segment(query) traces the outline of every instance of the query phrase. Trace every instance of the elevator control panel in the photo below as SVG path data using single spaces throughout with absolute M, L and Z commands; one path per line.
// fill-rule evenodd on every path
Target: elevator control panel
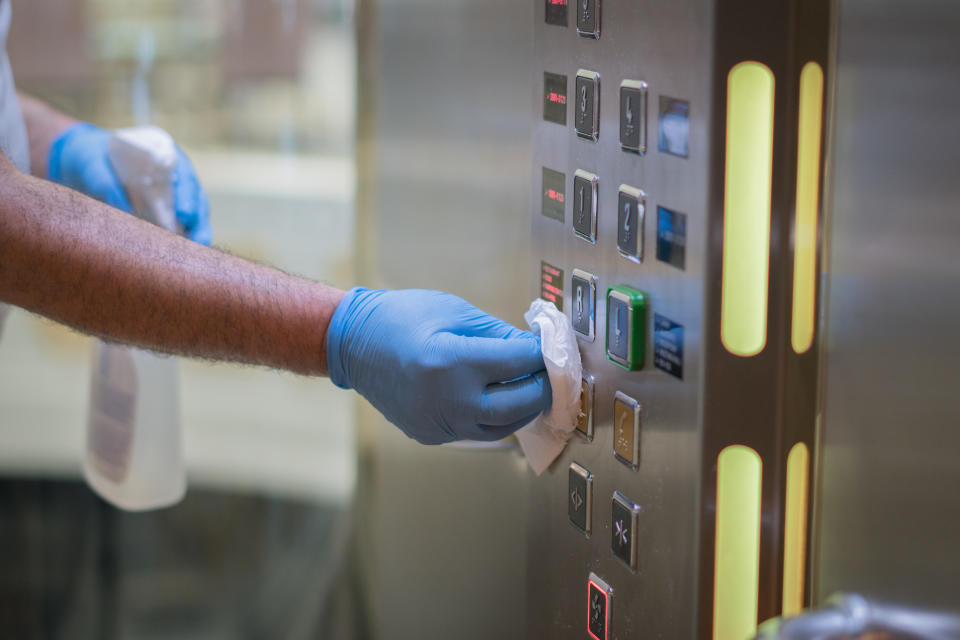
M 799 353 L 790 337 L 799 306 L 791 299 L 804 272 L 813 284 L 822 264 L 809 258 L 805 272 L 794 259 L 819 248 L 820 222 L 801 229 L 802 201 L 814 220 L 819 201 L 814 189 L 822 144 L 807 143 L 801 129 L 825 119 L 823 71 L 828 71 L 829 0 L 790 3 L 707 0 L 535 0 L 531 86 L 530 285 L 571 319 L 583 366 L 576 431 L 550 468 L 529 482 L 527 638 L 564 640 L 650 638 L 737 640 L 754 635 L 754 621 L 779 615 L 781 593 L 803 601 L 805 569 L 785 563 L 805 556 L 806 520 L 795 519 L 790 555 L 784 509 L 788 445 L 815 447 L 817 348 Z M 722 460 L 742 461 L 736 486 L 755 500 L 720 500 Z M 737 521 L 731 513 L 751 518 L 752 542 L 719 526 Z M 741 576 L 752 572 L 756 592 L 740 598 Z M 587 583 L 587 621 L 582 620 L 583 582 Z M 796 180 L 809 167 L 804 192 Z
M 646 580 L 674 584 L 663 558 L 674 556 L 678 542 L 694 539 L 687 520 L 695 493 L 665 493 L 666 461 L 687 461 L 673 450 L 696 421 L 697 352 L 687 342 L 699 339 L 699 309 L 691 306 L 702 259 L 692 248 L 692 239 L 701 239 L 705 208 L 698 190 L 704 183 L 693 109 L 704 96 L 690 69 L 692 49 L 664 39 L 671 30 L 655 29 L 646 19 L 678 19 L 667 3 L 638 4 L 623 0 L 537 0 L 536 65 L 531 75 L 538 88 L 532 171 L 533 271 L 540 297 L 555 303 L 571 320 L 584 364 L 576 429 L 563 455 L 532 485 L 530 574 L 543 588 L 530 596 L 533 607 L 527 637 L 583 638 L 587 638 L 676 637 L 679 620 L 652 622 L 669 607 L 636 598 L 660 597 Z M 572 599 L 586 578 L 588 607 L 585 626 Z M 690 590 L 682 592 L 687 608 L 696 608 Z M 654 549 L 665 555 L 650 561 Z

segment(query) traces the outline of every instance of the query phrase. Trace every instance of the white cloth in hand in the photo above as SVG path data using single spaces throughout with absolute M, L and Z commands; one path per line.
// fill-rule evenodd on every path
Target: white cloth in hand
M 543 357 L 552 389 L 552 406 L 531 423 L 515 433 L 532 470 L 539 475 L 560 455 L 575 428 L 580 409 L 580 396 L 582 373 L 581 359 L 578 345 L 570 320 L 551 303 L 537 298 L 523 316 L 533 332 L 541 337 Z

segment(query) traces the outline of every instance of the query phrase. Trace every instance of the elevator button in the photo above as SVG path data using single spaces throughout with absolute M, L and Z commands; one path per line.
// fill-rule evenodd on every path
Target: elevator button
M 639 466 L 640 448 L 641 406 L 636 400 L 619 391 L 615 393 L 614 416 L 614 453 L 616 458 L 625 464 L 636 470 Z
M 581 170 L 577 170 L 574 175 L 573 202 L 573 228 L 576 235 L 592 243 L 596 243 L 598 191 L 598 175 Z
M 619 253 L 630 260 L 639 263 L 643 262 L 645 208 L 646 204 L 644 191 L 622 184 L 619 188 L 618 206 L 617 247 Z
M 642 155 L 646 153 L 647 93 L 647 84 L 641 81 L 625 80 L 620 84 L 620 143 L 623 150 L 633 152 Z
M 638 564 L 638 548 L 637 533 L 639 522 L 640 507 L 617 490 L 613 495 L 611 527 L 612 538 L 611 543 L 612 554 L 633 572 L 637 572 Z
M 575 86 L 575 127 L 577 134 L 581 137 L 597 141 L 599 132 L 599 102 L 600 78 L 598 73 L 581 69 L 577 71 Z
M 644 363 L 646 336 L 646 294 L 624 285 L 614 285 L 607 290 L 607 317 L 606 350 L 608 359 L 623 368 L 631 371 L 641 369 Z
M 613 591 L 606 582 L 591 572 L 588 579 L 588 591 L 587 628 L 589 637 L 593 640 L 609 640 L 608 633 L 612 605 Z
M 576 4 L 577 16 L 577 31 L 583 37 L 598 39 L 600 36 L 600 4 L 601 0 L 574 0 Z
M 588 374 L 583 377 L 581 383 L 580 406 L 580 410 L 577 417 L 576 428 L 578 433 L 588 441 L 592 441 L 594 432 L 593 412 L 594 400 L 594 377 Z
M 579 269 L 575 269 L 572 274 L 571 299 L 571 319 L 573 328 L 581 337 L 590 342 L 595 339 L 595 315 L 597 278 L 593 275 Z
M 592 500 L 593 474 L 583 467 L 576 463 L 572 463 L 569 468 L 568 475 L 568 516 L 572 524 L 585 535 L 589 536 L 592 528 Z

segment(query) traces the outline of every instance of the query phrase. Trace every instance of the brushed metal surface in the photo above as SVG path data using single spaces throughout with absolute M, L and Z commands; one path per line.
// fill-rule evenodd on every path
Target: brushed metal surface
M 960 611 L 960 405 L 957 401 L 960 311 L 960 183 L 957 179 L 960 157 L 960 4 L 928 0 L 906 3 L 869 0 L 845 0 L 838 5 L 837 70 L 832 159 L 832 229 L 829 252 L 824 375 L 820 506 L 816 598 L 820 602 L 836 590 L 849 590 L 901 604 Z
M 532 114 L 541 113 L 543 71 L 568 75 L 568 123 L 565 127 L 537 118 L 533 125 L 533 182 L 530 192 L 533 254 L 528 269 L 530 283 L 538 284 L 540 259 L 564 269 L 565 310 L 570 308 L 570 274 L 575 267 L 597 275 L 597 340 L 580 342 L 585 371 L 595 376 L 594 439 L 590 443 L 576 437 L 548 472 L 530 482 L 528 549 L 528 639 L 585 639 L 587 579 L 593 571 L 613 588 L 611 638 L 656 637 L 691 638 L 695 631 L 700 434 L 701 334 L 707 209 L 708 129 L 710 94 L 711 11 L 708 2 L 603 2 L 601 37 L 597 40 L 579 37 L 574 29 L 545 25 L 543 1 L 535 3 L 535 53 L 529 81 Z M 626 284 L 647 293 L 651 309 L 684 326 L 684 380 L 673 378 L 652 367 L 652 332 L 648 332 L 645 369 L 626 373 L 605 358 L 606 288 Z M 577 169 L 599 174 L 598 242 L 592 245 L 573 235 L 571 194 L 563 223 L 539 215 L 541 169 L 545 166 L 566 173 L 569 195 Z M 620 150 L 618 85 L 626 79 L 649 83 L 648 148 L 645 157 Z M 639 265 L 617 252 L 618 187 L 623 183 L 646 192 L 646 259 Z M 661 94 L 691 101 L 691 153 L 687 160 L 656 151 L 656 115 Z M 635 471 L 614 459 L 612 422 L 615 392 L 620 390 L 643 405 L 639 471 Z M 632 574 L 611 552 L 611 509 L 615 489 L 640 506 L 638 574 Z M 682 271 L 653 258 L 657 204 L 688 215 L 686 270 Z M 573 91 L 575 75 L 580 68 L 599 72 L 601 88 L 599 141 L 579 138 L 573 129 Z M 588 540 L 566 521 L 567 469 L 573 461 L 594 473 L 594 533 Z

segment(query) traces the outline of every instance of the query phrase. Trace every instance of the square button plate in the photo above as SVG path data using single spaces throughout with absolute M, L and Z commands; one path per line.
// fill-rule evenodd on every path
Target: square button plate
M 595 314 L 597 277 L 580 269 L 574 269 L 572 274 L 571 297 L 571 320 L 574 331 L 589 343 L 595 340 Z
M 619 188 L 618 205 L 617 247 L 620 254 L 630 260 L 642 264 L 644 252 L 644 226 L 646 202 L 644 191 L 627 185 L 621 184 Z
M 577 236 L 591 243 L 596 243 L 598 194 L 598 175 L 582 170 L 577 170 L 574 175 L 573 196 L 573 229 Z
M 611 528 L 612 537 L 611 542 L 611 550 L 614 556 L 633 572 L 637 572 L 638 564 L 638 547 L 637 534 L 639 519 L 640 507 L 618 491 L 613 493 Z
M 583 37 L 598 39 L 600 36 L 600 6 L 601 0 L 573 0 L 576 6 L 577 12 L 577 31 Z
M 577 463 L 572 463 L 569 468 L 568 475 L 568 516 L 571 522 L 576 528 L 589 537 L 592 527 L 592 498 L 593 474 Z
M 617 390 L 615 395 L 614 416 L 614 453 L 617 459 L 635 470 L 639 467 L 640 447 L 641 407 L 638 401 Z
M 647 115 L 647 84 L 641 81 L 625 80 L 620 84 L 620 143 L 623 150 L 644 155 L 647 147 L 646 131 Z
M 605 581 L 595 574 L 591 572 L 588 579 L 587 620 L 588 637 L 592 640 L 609 640 L 608 632 L 611 614 L 613 591 Z
M 589 70 L 579 69 L 576 76 L 574 100 L 575 128 L 578 136 L 595 141 L 599 138 L 599 111 L 600 77 L 598 73 Z
M 588 441 L 592 441 L 594 433 L 593 411 L 594 399 L 594 378 L 590 375 L 584 375 L 581 382 L 580 411 L 577 417 L 576 428 L 578 433 Z

